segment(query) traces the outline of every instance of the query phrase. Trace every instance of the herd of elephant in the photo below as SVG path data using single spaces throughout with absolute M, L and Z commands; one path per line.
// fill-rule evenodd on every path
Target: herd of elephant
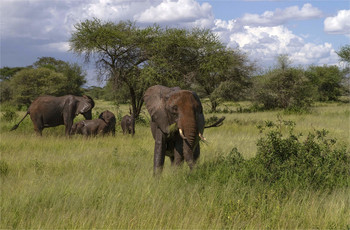
M 186 161 L 191 170 L 200 156 L 200 140 L 205 140 L 203 133 L 205 128 L 216 127 L 221 126 L 224 117 L 214 124 L 206 127 L 201 101 L 195 92 L 187 90 L 182 90 L 178 87 L 171 88 L 159 85 L 155 85 L 147 89 L 144 95 L 144 101 L 147 109 L 151 117 L 150 125 L 152 134 L 155 141 L 154 152 L 154 174 L 159 174 L 162 170 L 164 165 L 165 155 L 169 157 L 172 165 L 176 166 L 181 164 Z M 22 120 L 10 130 L 15 130 L 28 114 L 30 116 L 36 133 L 41 136 L 43 128 L 65 125 L 65 135 L 81 134 L 87 136 L 110 133 L 115 134 L 116 119 L 114 114 L 107 110 L 101 113 L 98 119 L 92 119 L 92 110 L 95 104 L 93 99 L 87 95 L 81 96 L 66 95 L 61 97 L 47 96 L 41 96 L 32 102 Z M 123 133 L 135 134 L 135 120 L 133 114 L 124 116 L 121 122 Z M 87 119 L 73 124 L 73 120 L 78 114 L 82 114 Z

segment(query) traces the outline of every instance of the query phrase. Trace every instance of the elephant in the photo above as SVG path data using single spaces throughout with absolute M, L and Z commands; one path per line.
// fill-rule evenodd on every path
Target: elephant
M 19 125 L 26 117 L 29 114 L 34 126 L 34 130 L 38 135 L 42 136 L 42 129 L 49 127 L 54 127 L 60 125 L 65 125 L 65 135 L 70 136 L 74 118 L 78 115 L 81 114 L 88 120 L 92 118 L 92 109 L 95 105 L 94 100 L 90 97 L 85 95 L 81 96 L 67 95 L 58 97 L 46 95 L 47 96 L 41 96 L 34 100 L 29 107 L 25 115 L 20 122 L 13 127 L 10 131 L 17 129 Z
M 131 113 L 131 116 L 127 115 L 124 116 L 121 121 L 121 126 L 124 135 L 127 134 L 132 134 L 132 137 L 135 133 L 135 119 L 133 113 Z
M 155 141 L 154 154 L 153 174 L 157 175 L 162 172 L 166 155 L 171 159 L 171 164 L 176 166 L 181 164 L 185 160 L 191 170 L 200 156 L 200 149 L 199 140 L 205 140 L 203 134 L 205 126 L 205 122 L 202 105 L 198 96 L 195 92 L 187 90 L 182 90 L 178 87 L 170 88 L 160 85 L 150 86 L 145 92 L 144 99 L 146 107 L 151 117 L 151 131 Z
M 107 110 L 100 114 L 98 119 L 81 121 L 74 124 L 73 125 L 71 130 L 71 134 L 81 134 L 85 136 L 95 136 L 99 134 L 105 135 L 111 132 L 114 137 L 115 135 L 115 131 L 116 119 L 115 115 L 111 112 Z

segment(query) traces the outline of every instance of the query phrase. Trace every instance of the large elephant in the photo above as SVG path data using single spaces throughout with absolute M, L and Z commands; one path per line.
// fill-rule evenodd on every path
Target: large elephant
M 28 109 L 26 114 L 19 123 L 14 126 L 11 130 L 15 130 L 28 114 L 30 114 L 30 116 L 37 134 L 42 135 L 42 130 L 47 127 L 54 127 L 60 125 L 65 125 L 65 135 L 69 136 L 71 132 L 71 127 L 72 127 L 74 118 L 79 114 L 81 114 L 87 119 L 91 119 L 92 115 L 91 111 L 95 104 L 92 98 L 86 95 L 80 96 L 67 95 L 59 97 L 51 96 L 41 96 L 32 102 Z
M 121 121 L 121 127 L 124 135 L 125 134 L 132 134 L 132 137 L 135 133 L 135 119 L 133 114 L 130 115 L 132 116 L 126 115 L 124 116 Z
M 188 90 L 181 90 L 179 87 L 171 88 L 159 85 L 155 85 L 147 89 L 144 95 L 144 101 L 147 109 L 151 117 L 151 129 L 154 140 L 155 138 L 154 157 L 154 174 L 158 174 L 162 171 L 166 154 L 170 158 L 173 165 L 179 165 L 185 160 L 191 169 L 192 169 L 200 155 L 200 149 L 199 140 L 204 139 L 203 135 L 205 122 L 202 105 L 196 93 Z
M 111 132 L 114 137 L 115 135 L 115 130 L 116 120 L 115 115 L 111 112 L 107 110 L 100 114 L 98 119 L 90 120 L 86 120 L 78 122 L 73 125 L 71 130 L 71 134 L 81 134 L 85 136 L 95 136 L 99 134 L 105 135 Z

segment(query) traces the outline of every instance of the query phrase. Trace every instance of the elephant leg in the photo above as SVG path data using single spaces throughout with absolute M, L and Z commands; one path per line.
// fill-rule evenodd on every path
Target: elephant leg
M 154 152 L 154 175 L 160 174 L 162 171 L 164 164 L 166 147 L 165 142 L 165 138 L 163 133 L 159 130 L 157 130 L 156 134 Z
M 43 127 L 38 127 L 35 125 L 34 124 L 34 129 L 37 135 L 42 136 L 42 133 Z
M 70 136 L 71 134 L 71 130 L 73 123 L 73 121 L 66 121 L 65 124 L 65 134 L 66 136 Z
M 87 137 L 90 135 L 89 131 L 85 125 L 81 130 L 82 134 L 83 135 Z
M 42 131 L 44 128 L 43 122 L 41 117 L 33 117 L 32 119 L 31 117 L 34 127 L 34 129 L 37 135 L 42 136 Z

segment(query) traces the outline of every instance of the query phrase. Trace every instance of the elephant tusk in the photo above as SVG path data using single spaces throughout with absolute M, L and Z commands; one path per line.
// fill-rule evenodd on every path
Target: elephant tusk
M 202 141 L 206 141 L 206 138 L 200 133 L 199 132 L 199 137 L 200 137 Z
M 182 129 L 179 129 L 179 133 L 182 138 L 182 139 L 186 140 L 187 139 L 184 135 Z

